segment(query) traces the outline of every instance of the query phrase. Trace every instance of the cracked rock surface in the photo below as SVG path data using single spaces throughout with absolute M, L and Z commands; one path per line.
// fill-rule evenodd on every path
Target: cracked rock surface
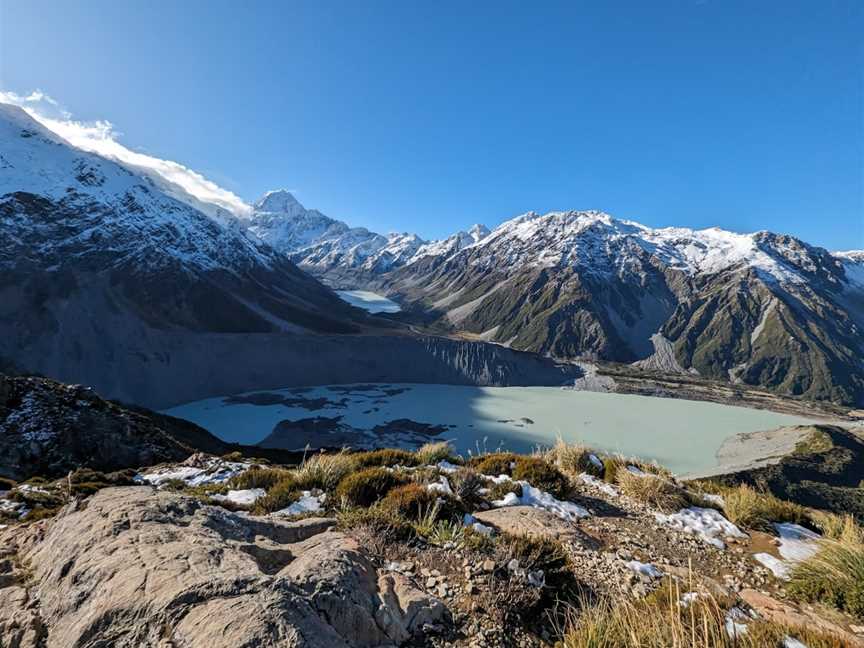
M 0 645 L 18 648 L 125 645 L 222 648 L 247 646 L 346 647 L 398 646 L 450 614 L 441 601 L 417 589 L 401 574 L 380 574 L 358 542 L 333 529 L 333 519 L 311 518 L 293 522 L 252 518 L 149 487 L 105 488 L 83 503 L 71 503 L 53 520 L 31 526 L 26 534 L 0 534 L 0 539 L 8 554 L 8 578 L 0 580 Z

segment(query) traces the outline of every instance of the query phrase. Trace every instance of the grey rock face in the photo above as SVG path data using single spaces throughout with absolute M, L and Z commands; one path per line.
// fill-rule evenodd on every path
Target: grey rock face
M 325 520 L 305 520 L 298 523 L 252 518 L 201 504 L 196 500 L 140 486 L 102 490 L 81 506 L 70 504 L 39 533 L 19 545 L 17 558 L 25 560 L 33 572 L 26 590 L 17 584 L 0 590 L 0 645 L 63 647 L 128 646 L 229 648 L 263 646 L 318 648 L 390 646 L 403 644 L 422 629 L 424 624 L 441 622 L 449 614 L 442 602 L 419 591 L 399 574 L 379 574 L 373 563 L 353 539 L 326 528 L 332 524 Z

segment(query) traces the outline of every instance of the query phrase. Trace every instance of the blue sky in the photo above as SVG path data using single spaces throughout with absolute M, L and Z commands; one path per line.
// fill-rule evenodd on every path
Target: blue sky
M 270 188 L 292 188 L 303 203 L 346 221 L 381 231 L 402 230 L 436 238 L 479 221 L 491 226 L 527 210 L 597 209 L 654 226 L 674 225 L 788 232 L 833 249 L 864 248 L 864 38 L 864 2 L 824 1 L 493 2 L 344 2 L 114 1 L 60 2 L 0 0 L 0 89 L 25 94 L 38 88 L 56 99 L 78 120 L 110 120 L 126 146 L 185 164 L 249 201 Z

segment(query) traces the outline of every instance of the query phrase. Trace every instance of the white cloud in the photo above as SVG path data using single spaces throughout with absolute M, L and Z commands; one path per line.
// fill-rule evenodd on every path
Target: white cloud
M 172 193 L 181 200 L 183 192 L 198 200 L 224 209 L 238 216 L 247 216 L 251 210 L 250 206 L 232 192 L 223 188 L 191 169 L 173 161 L 162 159 L 131 150 L 119 142 L 119 134 L 109 121 L 80 122 L 72 119 L 71 114 L 62 109 L 57 101 L 38 89 L 27 95 L 21 95 L 11 92 L 0 91 L 0 102 L 18 105 L 47 128 L 64 138 L 75 147 L 109 158 L 147 174 L 160 178 L 183 191 Z

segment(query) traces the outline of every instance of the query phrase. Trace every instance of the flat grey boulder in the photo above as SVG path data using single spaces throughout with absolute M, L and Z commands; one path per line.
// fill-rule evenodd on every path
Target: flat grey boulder
M 442 602 L 420 591 L 404 576 L 378 572 L 372 561 L 353 538 L 334 530 L 332 519 L 307 519 L 295 522 L 256 518 L 205 505 L 195 499 L 146 487 L 105 488 L 84 502 L 70 504 L 36 533 L 21 528 L 16 562 L 28 565 L 29 577 L 24 584 L 0 585 L 0 600 L 15 602 L 15 609 L 0 615 L 0 646 L 48 647 L 152 646 L 162 648 L 227 648 L 269 646 L 315 648 L 394 646 L 406 643 L 428 626 L 444 622 L 450 614 Z

